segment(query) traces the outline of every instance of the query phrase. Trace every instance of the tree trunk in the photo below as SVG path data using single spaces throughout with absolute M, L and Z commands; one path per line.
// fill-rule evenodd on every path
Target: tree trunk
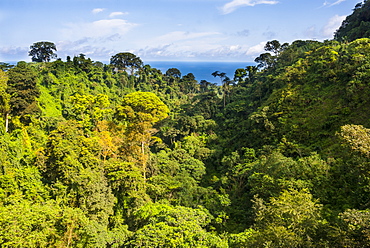
M 9 119 L 9 115 L 10 114 L 6 113 L 5 120 L 5 131 L 7 134 L 8 131 Z
M 143 174 L 144 184 L 146 181 L 146 165 L 145 150 L 145 144 L 144 139 L 141 143 L 142 157 L 142 164 Z

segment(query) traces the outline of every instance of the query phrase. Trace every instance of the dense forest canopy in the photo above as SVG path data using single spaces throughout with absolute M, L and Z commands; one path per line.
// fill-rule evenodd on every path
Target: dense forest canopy
M 342 23 L 340 27 L 336 32 L 334 38 L 341 41 L 352 41 L 359 38 L 370 38 L 370 1 L 365 0 L 357 4 L 354 9 L 352 14 L 348 16 Z
M 370 241 L 370 121 L 369 117 L 370 71 L 370 39 L 343 34 L 344 27 L 356 22 L 355 15 L 362 19 L 368 5 L 366 1 L 354 10 L 336 34 L 336 39 L 325 41 L 298 40 L 288 44 L 270 40 L 265 47 L 266 52 L 256 58 L 257 65 L 238 68 L 232 76 L 216 70 L 212 75 L 220 79 L 220 85 L 196 81 L 193 74 L 182 75 L 176 67 L 164 72 L 143 63 L 139 57 L 128 52 L 113 55 L 109 64 L 93 61 L 83 54 L 49 62 L 57 48 L 49 43 L 33 43 L 31 51 L 45 44 L 51 49 L 39 52 L 33 63 L 19 62 L 14 66 L 4 63 L 0 64 L 0 214 L 0 243 L 2 247 L 367 247 Z

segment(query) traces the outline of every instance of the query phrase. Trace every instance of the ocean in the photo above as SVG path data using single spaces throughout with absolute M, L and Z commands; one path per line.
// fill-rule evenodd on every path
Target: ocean
M 147 64 L 154 68 L 161 70 L 163 74 L 170 68 L 176 68 L 180 70 L 182 76 L 183 76 L 189 73 L 193 73 L 197 81 L 205 80 L 209 82 L 214 83 L 220 84 L 220 78 L 214 78 L 211 74 L 216 71 L 223 72 L 231 79 L 233 79 L 234 75 L 236 69 L 241 68 L 246 68 L 244 67 L 256 64 L 253 62 L 193 62 L 185 61 L 187 62 L 181 61 L 153 61 L 145 62 L 144 60 L 144 64 Z
M 220 84 L 220 78 L 216 77 L 216 78 L 211 75 L 214 71 L 224 72 L 232 80 L 236 69 L 240 68 L 244 68 L 251 65 L 257 65 L 253 62 L 201 62 L 179 61 L 144 61 L 144 64 L 147 64 L 154 68 L 161 70 L 164 74 L 170 68 L 176 68 L 180 70 L 182 76 L 183 76 L 189 73 L 193 73 L 197 81 L 205 80 L 212 83 Z M 14 65 L 18 62 L 5 62 Z M 105 61 L 102 63 L 109 64 L 109 62 Z

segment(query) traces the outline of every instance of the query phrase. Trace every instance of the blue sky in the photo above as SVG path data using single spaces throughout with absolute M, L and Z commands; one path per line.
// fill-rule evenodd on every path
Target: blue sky
M 361 0 L 128 0 L 0 0 L 0 61 L 16 61 L 21 60 L 30 61 L 28 54 L 30 45 L 39 41 L 50 41 L 56 43 L 58 57 L 65 61 L 67 55 L 72 57 L 81 53 L 96 61 L 108 61 L 112 55 L 121 52 L 132 52 L 146 61 L 252 61 L 261 53 L 266 42 L 273 39 L 289 43 L 299 39 L 312 39 L 319 40 L 332 39 L 333 34 L 347 15 L 351 14 L 354 7 Z

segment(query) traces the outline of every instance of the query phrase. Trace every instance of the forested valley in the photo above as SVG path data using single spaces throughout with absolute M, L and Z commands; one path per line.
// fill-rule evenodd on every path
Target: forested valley
M 163 72 L 144 63 L 132 53 L 120 53 L 111 57 L 110 64 L 93 61 L 82 54 L 52 61 L 54 54 L 37 58 L 37 42 L 31 48 L 32 64 L 21 61 L 14 66 L 4 63 L 0 64 L 0 172 L 0 247 L 370 247 L 370 40 L 364 31 L 370 21 L 369 2 L 356 6 L 352 15 L 347 17 L 333 39 L 325 41 L 300 40 L 282 44 L 275 40 L 266 43 L 265 52 L 255 59 L 257 65 L 236 69 L 234 76 L 217 71 L 212 74 L 219 79 L 220 84 L 196 80 L 193 74 L 182 75 L 178 69 L 172 68 Z M 44 44 L 55 50 L 51 43 Z

